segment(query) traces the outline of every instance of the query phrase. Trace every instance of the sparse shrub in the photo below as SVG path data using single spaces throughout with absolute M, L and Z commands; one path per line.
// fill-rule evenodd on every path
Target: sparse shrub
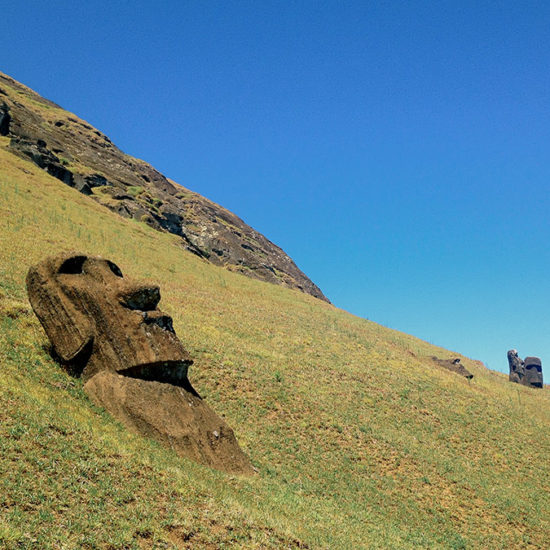
M 130 186 L 126 188 L 126 192 L 132 197 L 136 197 L 140 195 L 144 192 L 144 188 L 141 186 Z

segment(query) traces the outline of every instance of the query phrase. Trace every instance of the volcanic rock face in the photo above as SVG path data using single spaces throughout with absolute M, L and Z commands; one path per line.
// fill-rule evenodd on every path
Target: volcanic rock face
M 467 370 L 461 362 L 460 358 L 450 359 L 440 359 L 434 356 L 432 360 L 440 366 L 446 369 L 461 375 L 468 379 L 472 379 L 473 375 Z
M 158 287 L 135 283 L 123 277 L 121 270 L 111 261 L 78 253 L 71 253 L 49 258 L 28 270 L 27 289 L 31 305 L 44 328 L 57 355 L 76 374 L 81 374 L 86 381 L 85 390 L 93 401 L 107 409 L 111 414 L 138 433 L 152 437 L 174 449 L 182 455 L 213 467 L 237 473 L 250 473 L 252 468 L 248 459 L 240 449 L 231 428 L 206 405 L 189 382 L 187 373 L 192 361 L 174 332 L 171 318 L 157 309 L 161 294 Z
M 35 141 L 23 139 L 18 137 L 13 137 L 9 145 L 15 153 L 24 158 L 27 158 L 36 164 L 41 168 L 45 169 L 49 174 L 67 184 L 73 186 L 73 174 L 61 164 L 59 158 L 46 148 L 46 143 L 39 139 Z
M 9 113 L 9 107 L 4 103 L 0 105 L 0 135 L 5 136 L 9 134 L 9 129 L 10 125 L 11 117 Z
M 178 235 L 184 248 L 213 263 L 255 278 L 296 289 L 321 299 L 328 301 L 318 287 L 301 272 L 292 260 L 282 250 L 229 211 L 201 196 L 169 180 L 147 163 L 125 154 L 114 145 L 109 138 L 84 121 L 62 109 L 6 75 L 0 73 L 0 134 L 11 137 L 10 149 L 16 154 L 33 162 L 57 178 L 122 216 L 139 220 L 160 231 L 165 231 Z
M 509 373 L 509 381 L 530 387 L 539 388 L 543 388 L 542 364 L 540 358 L 536 357 L 527 357 L 523 361 L 518 355 L 518 353 L 515 349 L 507 351 L 510 372 Z

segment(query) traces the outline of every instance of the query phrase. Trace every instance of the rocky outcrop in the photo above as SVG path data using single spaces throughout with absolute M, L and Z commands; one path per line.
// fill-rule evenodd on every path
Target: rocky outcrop
M 99 174 L 95 174 L 85 175 L 76 174 L 73 178 L 75 188 L 82 193 L 88 195 L 93 195 L 93 189 L 98 187 L 105 188 L 113 186 L 105 177 Z
M 166 231 L 180 236 L 182 247 L 212 263 L 257 279 L 299 290 L 323 300 L 328 301 L 321 291 L 282 250 L 229 211 L 207 199 L 171 181 L 147 163 L 125 154 L 114 145 L 108 137 L 87 123 L 4 74 L 0 73 L 0 93 L 3 103 L 0 109 L 0 130 L 12 137 L 10 150 L 38 165 L 52 175 L 122 216 L 139 220 L 160 231 Z
M 509 382 L 518 383 L 529 387 L 538 388 L 542 388 L 543 386 L 542 364 L 540 358 L 536 357 L 527 357 L 523 361 L 518 355 L 517 350 L 513 349 L 507 352 L 507 356 L 509 365 Z
M 40 139 L 36 140 L 25 139 L 18 137 L 13 137 L 10 142 L 10 149 L 21 157 L 29 159 L 41 168 L 45 169 L 49 174 L 67 184 L 73 186 L 74 181 L 72 172 L 63 166 L 59 158 L 50 151 L 46 146 L 46 142 Z
M 467 370 L 461 362 L 460 358 L 450 359 L 441 359 L 434 356 L 433 355 L 432 359 L 436 364 L 446 369 L 461 375 L 468 379 L 472 379 L 473 375 Z
M 0 136 L 7 136 L 9 133 L 11 117 L 9 113 L 9 107 L 3 102 L 0 106 Z
M 231 428 L 207 406 L 192 386 L 188 378 L 188 368 L 193 362 L 173 330 L 172 319 L 159 310 L 160 292 L 159 287 L 136 283 L 125 278 L 117 265 L 108 260 L 79 253 L 68 253 L 46 259 L 29 270 L 26 283 L 29 300 L 48 337 L 56 354 L 70 371 L 86 380 L 84 389 L 95 403 L 104 407 L 116 418 L 141 435 L 154 438 L 182 455 L 206 465 L 235 473 L 252 473 L 252 465 L 240 448 Z

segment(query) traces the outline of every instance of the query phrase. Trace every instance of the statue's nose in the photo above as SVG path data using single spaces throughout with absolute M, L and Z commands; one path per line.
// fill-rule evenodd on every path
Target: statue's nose
M 150 311 L 155 310 L 160 300 L 160 290 L 158 286 L 140 285 L 133 285 L 121 294 L 120 298 L 120 302 L 126 307 L 133 310 Z

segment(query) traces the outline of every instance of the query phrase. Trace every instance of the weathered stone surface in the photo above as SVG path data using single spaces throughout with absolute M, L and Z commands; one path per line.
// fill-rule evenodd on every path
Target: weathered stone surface
M 512 382 L 535 388 L 542 388 L 543 386 L 542 364 L 540 358 L 536 357 L 526 357 L 524 361 L 518 356 L 518 352 L 514 349 L 508 351 L 507 354 L 509 366 L 509 381 Z
M 118 375 L 111 372 L 102 372 L 90 378 L 83 388 L 95 403 L 103 407 L 130 429 L 135 432 L 154 439 L 181 455 L 214 468 L 231 473 L 252 473 L 251 464 L 239 447 L 232 429 L 204 403 L 200 397 L 177 386 Z
M 203 401 L 191 385 L 187 376 L 192 360 L 174 332 L 171 318 L 159 310 L 160 291 L 157 286 L 139 284 L 125 278 L 119 268 L 109 260 L 80 253 L 68 253 L 49 258 L 30 268 L 27 277 L 27 289 L 30 303 L 51 341 L 54 351 L 73 373 L 81 375 L 86 381 L 85 389 L 96 403 L 101 404 L 117 418 L 143 435 L 152 437 L 174 448 L 181 454 L 210 466 L 242 473 L 252 472 L 250 463 L 239 447 L 231 429 Z M 173 407 L 185 407 L 193 410 L 178 411 Z
M 99 187 L 109 187 L 113 185 L 103 176 L 99 174 L 95 174 L 87 175 L 83 176 L 79 174 L 73 175 L 74 183 L 74 187 L 79 191 L 84 194 L 88 195 L 92 195 L 93 193 L 92 189 Z
M 467 370 L 461 362 L 460 358 L 450 359 L 440 359 L 434 356 L 433 355 L 432 360 L 440 366 L 446 369 L 461 375 L 468 379 L 472 379 L 473 375 Z
M 31 143 L 26 147 L 17 148 L 14 141 L 12 150 L 46 169 L 53 175 L 123 217 L 137 219 L 160 231 L 167 231 L 180 236 L 182 247 L 208 261 L 253 278 L 299 290 L 328 302 L 319 288 L 302 272 L 285 252 L 232 213 L 211 201 L 171 181 L 148 164 L 123 153 L 103 134 L 87 123 L 37 94 L 5 74 L 0 73 L 0 83 L 4 92 L 2 100 L 10 110 L 9 136 Z M 47 152 L 36 148 L 38 140 L 47 144 Z M 55 154 L 61 155 L 69 163 L 61 164 Z M 90 172 L 104 179 L 90 179 Z M 105 194 L 107 185 L 116 192 Z
M 73 173 L 64 167 L 57 156 L 47 148 L 46 143 L 42 140 L 31 141 L 32 140 L 15 137 L 10 140 L 10 148 L 19 155 L 28 158 L 41 168 L 45 169 L 49 174 L 58 179 L 71 186 L 73 185 Z
M 542 364 L 540 358 L 536 357 L 526 357 L 524 361 L 525 371 L 524 384 L 530 387 L 541 388 L 543 387 Z
M 0 135 L 7 136 L 9 132 L 11 117 L 9 112 L 9 108 L 5 102 L 0 105 Z
M 66 362 L 74 362 L 86 350 L 85 363 L 81 362 L 83 377 L 87 378 L 104 369 L 119 372 L 140 367 L 157 368 L 164 375 L 171 365 L 173 371 L 181 372 L 181 380 L 187 380 L 187 367 L 192 361 L 173 331 L 171 318 L 165 315 L 156 308 L 160 299 L 159 287 L 139 284 L 124 278 L 120 270 L 114 263 L 99 257 L 94 257 L 76 253 L 69 253 L 47 259 L 30 269 L 27 278 L 27 287 L 30 301 L 58 355 Z
M 507 352 L 507 356 L 509 365 L 509 381 L 516 383 L 522 383 L 523 379 L 525 375 L 525 369 L 524 362 L 518 355 L 517 350 L 513 349 Z

